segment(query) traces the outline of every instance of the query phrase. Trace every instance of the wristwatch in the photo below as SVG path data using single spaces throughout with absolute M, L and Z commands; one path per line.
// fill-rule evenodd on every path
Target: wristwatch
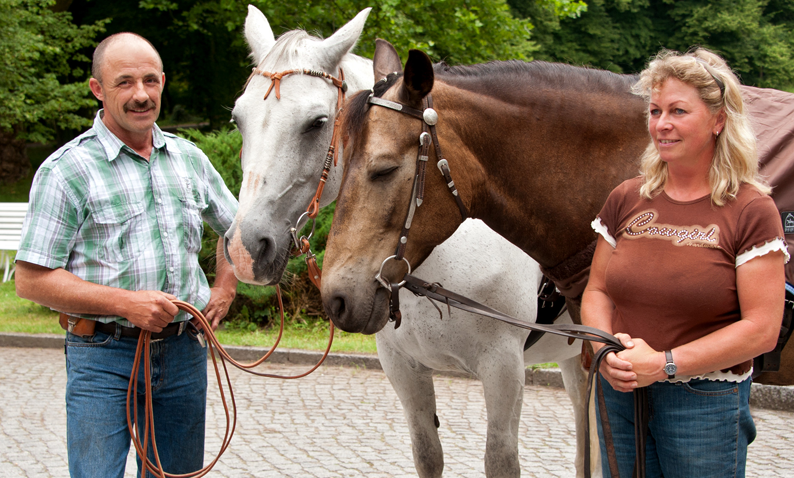
M 664 372 L 668 375 L 668 379 L 674 379 L 677 371 L 677 367 L 673 360 L 672 353 L 669 349 L 664 352 L 666 359 L 666 363 L 664 367 Z

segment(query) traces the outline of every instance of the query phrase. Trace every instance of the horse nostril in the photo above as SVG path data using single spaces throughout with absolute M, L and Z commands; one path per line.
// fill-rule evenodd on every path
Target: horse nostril
M 273 251 L 275 246 L 275 242 L 271 238 L 267 237 L 263 237 L 258 240 L 259 245 L 256 263 L 261 264 L 269 263 L 268 254 Z
M 346 312 L 346 304 L 344 296 L 338 295 L 332 298 L 330 302 L 328 311 L 329 315 L 332 319 L 337 319 L 333 321 L 337 323 L 339 319 L 341 319 Z

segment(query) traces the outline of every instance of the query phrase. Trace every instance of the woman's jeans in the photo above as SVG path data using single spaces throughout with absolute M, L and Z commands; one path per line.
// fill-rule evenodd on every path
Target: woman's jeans
M 68 458 L 70 474 L 74 478 L 94 477 L 98 478 L 123 477 L 131 440 L 127 425 L 126 400 L 131 371 L 137 346 L 137 338 L 121 338 L 119 328 L 114 336 L 99 332 L 87 338 L 66 334 L 66 358 L 67 380 L 66 393 Z M 160 460 L 167 473 L 182 474 L 200 469 L 203 465 L 207 379 L 207 352 L 188 331 L 151 343 L 153 400 L 156 441 Z M 143 422 L 145 384 L 143 357 L 138 378 L 138 395 L 137 400 L 139 423 Z M 147 455 L 155 463 L 150 434 Z M 138 476 L 141 476 L 141 461 L 138 457 Z
M 646 473 L 648 478 L 659 477 L 673 478 L 682 477 L 714 478 L 745 477 L 747 447 L 756 437 L 756 429 L 748 407 L 752 379 L 740 383 L 704 380 L 695 380 L 685 383 L 656 382 L 648 387 L 649 413 L 649 430 L 646 446 Z M 631 478 L 635 460 L 633 394 L 615 391 L 602 377 L 599 383 L 603 390 L 618 461 L 620 478 Z M 598 429 L 601 446 L 603 476 L 610 476 L 600 416 L 598 416 Z

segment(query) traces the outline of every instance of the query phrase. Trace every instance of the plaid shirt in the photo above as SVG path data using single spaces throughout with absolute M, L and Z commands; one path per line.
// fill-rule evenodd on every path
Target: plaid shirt
M 207 280 L 198 262 L 204 220 L 222 236 L 231 225 L 237 210 L 237 202 L 207 158 L 193 143 L 162 131 L 155 124 L 153 128 L 153 149 L 148 162 L 104 127 L 101 109 L 95 119 L 93 127 L 52 154 L 37 170 L 30 193 L 30 202 L 16 259 L 51 268 L 62 268 L 89 282 L 129 290 L 161 290 L 203 309 L 209 301 L 210 291 Z M 120 317 L 82 314 L 82 317 L 108 322 L 117 321 L 126 327 L 133 324 Z M 174 321 L 186 320 L 186 314 L 181 311 Z

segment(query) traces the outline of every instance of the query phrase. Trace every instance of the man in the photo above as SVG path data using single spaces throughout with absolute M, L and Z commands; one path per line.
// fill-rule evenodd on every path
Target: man
M 123 477 L 130 441 L 126 418 L 126 393 L 140 330 L 152 331 L 153 396 L 157 447 L 166 472 L 181 474 L 202 468 L 206 395 L 206 354 L 188 317 L 170 301 L 177 298 L 196 305 L 216 327 L 227 312 L 238 284 L 218 242 L 216 278 L 212 290 L 198 264 L 203 219 L 222 237 L 236 214 L 237 202 L 204 154 L 192 143 L 161 131 L 156 125 L 165 78 L 161 60 L 155 48 L 141 36 L 123 32 L 105 39 L 95 50 L 89 87 L 102 104 L 92 128 L 51 155 L 38 170 L 30 194 L 30 204 L 17 257 L 16 294 L 61 312 L 61 324 L 71 329 L 66 337 L 67 403 L 67 442 L 71 477 Z M 145 390 L 141 372 L 138 390 Z M 142 418 L 142 394 L 139 398 L 139 414 Z

